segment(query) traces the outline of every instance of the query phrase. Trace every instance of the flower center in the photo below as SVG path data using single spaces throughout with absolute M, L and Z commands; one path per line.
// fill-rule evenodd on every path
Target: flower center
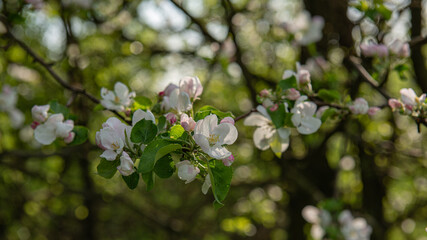
M 115 96 L 114 102 L 116 103 L 120 103 L 120 98 L 117 96 Z
M 120 146 L 117 142 L 113 142 L 115 143 L 111 143 L 113 144 L 111 145 L 114 150 L 116 150 L 120 148 Z
M 219 136 L 214 134 L 210 134 L 208 139 L 210 146 L 212 146 L 216 144 L 219 140 Z

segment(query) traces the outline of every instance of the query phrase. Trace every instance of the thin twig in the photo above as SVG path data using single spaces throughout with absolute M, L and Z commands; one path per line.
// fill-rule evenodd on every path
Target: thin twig
M 379 92 L 383 97 L 387 99 L 387 100 L 391 98 L 379 85 L 376 81 L 361 64 L 361 59 L 354 56 L 350 56 L 349 59 L 350 61 L 356 69 L 361 75 L 363 80 L 366 82 Z
M 256 112 L 258 111 L 254 108 L 255 109 L 252 109 L 248 112 L 235 118 L 234 121 L 236 122 L 244 118 L 248 117 L 251 113 Z

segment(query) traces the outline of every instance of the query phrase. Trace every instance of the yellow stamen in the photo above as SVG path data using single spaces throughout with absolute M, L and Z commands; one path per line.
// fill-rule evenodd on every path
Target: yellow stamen
M 210 134 L 209 138 L 208 139 L 210 145 L 212 146 L 216 144 L 219 140 L 219 136 L 214 134 Z

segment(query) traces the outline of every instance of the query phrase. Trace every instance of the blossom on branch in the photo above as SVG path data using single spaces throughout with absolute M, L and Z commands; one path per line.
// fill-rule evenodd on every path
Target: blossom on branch
M 135 96 L 135 92 L 129 92 L 129 90 L 127 86 L 120 82 L 117 82 L 114 87 L 114 91 L 111 91 L 105 88 L 101 88 L 101 97 L 103 98 L 101 101 L 101 105 L 108 109 L 122 112 L 123 111 L 133 103 L 133 99 Z
M 73 134 L 71 132 L 74 127 L 74 123 L 72 120 L 68 120 L 64 121 L 64 117 L 62 113 L 57 114 L 53 114 L 47 119 L 45 123 L 37 126 L 34 132 L 35 139 L 39 142 L 44 145 L 48 145 L 52 143 L 57 137 L 61 138 L 66 139 L 66 142 L 71 142 L 73 138 Z
M 191 182 L 195 179 L 197 175 L 200 171 L 199 168 L 195 167 L 189 160 L 185 160 L 176 164 L 176 166 L 178 170 L 178 177 L 182 180 L 186 181 L 185 183 L 187 184 Z
M 134 163 L 128 154 L 124 150 L 120 158 L 120 164 L 117 168 L 121 175 L 126 176 L 128 176 L 135 172 L 134 165 Z
M 298 132 L 302 134 L 311 134 L 315 132 L 320 128 L 321 124 L 321 120 L 313 116 L 316 114 L 317 106 L 314 102 L 308 101 L 304 101 L 307 100 L 307 96 L 301 96 L 295 103 L 294 107 L 291 111 L 293 114 L 291 120 L 295 127 L 297 127 Z
M 275 154 L 279 155 L 283 152 L 288 148 L 289 144 L 290 129 L 281 127 L 281 128 L 276 129 L 273 124 L 271 118 L 268 113 L 266 109 L 262 106 L 258 106 L 257 109 L 258 112 L 252 113 L 244 120 L 244 125 L 249 126 L 256 126 L 257 128 L 254 133 L 253 137 L 254 143 L 257 148 L 261 150 L 266 150 L 270 147 Z
M 105 151 L 100 156 L 107 160 L 111 161 L 115 160 L 118 155 L 122 152 L 125 145 L 125 130 L 127 126 L 115 117 L 111 117 L 103 124 L 103 128 L 99 130 L 96 134 L 96 142 L 99 147 Z
M 237 130 L 235 126 L 229 123 L 222 123 L 218 124 L 218 117 L 212 113 L 203 119 L 198 121 L 195 128 L 194 133 L 194 140 L 202 149 L 206 153 L 211 157 L 220 160 L 228 157 L 232 154 L 222 145 L 228 145 L 233 144 L 236 140 L 238 136 Z

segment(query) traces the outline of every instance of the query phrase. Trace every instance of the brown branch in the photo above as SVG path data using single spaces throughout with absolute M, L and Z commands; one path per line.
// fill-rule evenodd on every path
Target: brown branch
M 258 111 L 254 108 L 255 109 L 252 109 L 248 112 L 235 118 L 234 121 L 236 122 L 244 118 L 248 117 L 251 113 L 256 112 Z
M 411 41 L 408 42 L 411 48 L 412 48 L 418 45 L 423 45 L 427 43 L 427 36 L 416 36 L 418 37 L 413 37 Z
M 209 41 L 214 42 L 221 44 L 221 42 L 216 39 L 210 34 L 205 26 L 200 19 L 196 18 L 189 13 L 184 7 L 175 0 L 170 0 L 171 4 L 172 3 L 178 8 L 188 17 L 189 17 L 192 22 L 197 25 L 202 33 Z
M 361 75 L 363 80 L 370 85 L 380 93 L 383 97 L 387 99 L 387 100 L 391 98 L 379 85 L 376 81 L 361 64 L 361 59 L 354 56 L 350 56 L 349 59 L 350 61 L 356 69 L 360 74 Z

